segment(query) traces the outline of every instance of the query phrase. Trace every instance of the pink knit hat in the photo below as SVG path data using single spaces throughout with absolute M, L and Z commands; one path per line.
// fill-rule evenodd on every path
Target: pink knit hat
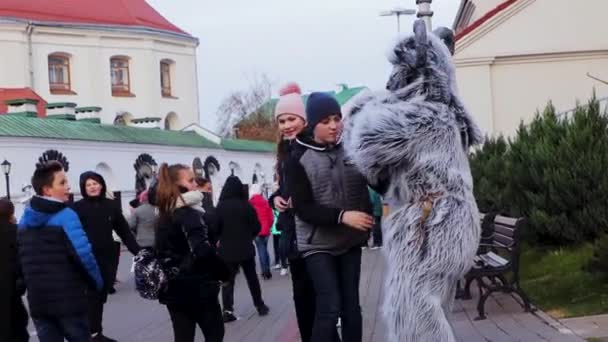
M 274 115 L 276 120 L 280 115 L 285 114 L 290 114 L 295 115 L 300 117 L 306 122 L 306 116 L 304 103 L 301 96 L 301 89 L 297 83 L 291 82 L 282 87 L 279 93 L 280 97 L 276 105 Z

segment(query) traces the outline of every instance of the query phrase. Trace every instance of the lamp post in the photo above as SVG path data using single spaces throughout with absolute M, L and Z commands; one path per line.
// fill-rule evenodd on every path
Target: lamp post
M 431 6 L 432 0 L 416 0 L 416 3 L 418 7 L 418 10 L 417 17 L 423 19 L 425 23 L 426 27 L 429 32 L 432 30 L 432 23 L 431 19 L 433 15 L 433 11 L 431 10 Z
M 10 191 L 9 176 L 11 169 L 11 163 L 9 162 L 5 159 L 0 165 L 5 176 L 6 184 L 6 189 L 7 199 L 10 200 Z
M 412 15 L 416 13 L 416 10 L 411 9 L 407 9 L 399 7 L 397 7 L 393 9 L 388 11 L 384 11 L 379 14 L 381 16 L 396 16 L 397 20 L 397 24 L 398 32 L 400 32 L 400 16 L 408 15 Z

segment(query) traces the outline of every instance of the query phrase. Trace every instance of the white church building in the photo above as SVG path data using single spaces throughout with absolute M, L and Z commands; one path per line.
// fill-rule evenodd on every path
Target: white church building
M 196 57 L 198 40 L 165 19 L 143 0 L 118 1 L 74 0 L 53 1 L 37 0 L 3 0 L 0 9 L 0 49 L 2 53 L 0 68 L 0 163 L 6 160 L 10 165 L 8 177 L 0 174 L 0 197 L 9 189 L 12 200 L 19 204 L 30 195 L 29 180 L 39 158 L 57 158 L 66 164 L 74 195 L 78 197 L 78 177 L 83 171 L 94 170 L 104 175 L 110 188 L 121 198 L 123 206 L 139 191 L 135 182 L 147 177 L 145 170 L 153 170 L 163 162 L 193 165 L 199 174 L 211 178 L 214 184 L 216 198 L 226 177 L 232 174 L 240 176 L 244 183 L 260 182 L 269 188 L 274 176 L 274 145 L 269 143 L 239 140 L 226 140 L 199 126 L 199 102 Z

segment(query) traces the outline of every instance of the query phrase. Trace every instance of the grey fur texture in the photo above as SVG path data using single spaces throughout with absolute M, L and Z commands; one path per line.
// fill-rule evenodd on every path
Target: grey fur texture
M 386 92 L 363 98 L 346 119 L 343 137 L 347 153 L 371 184 L 389 182 L 385 197 L 391 205 L 391 213 L 383 222 L 385 245 L 384 251 L 388 266 L 383 310 L 389 332 L 389 340 L 397 342 L 450 342 L 456 340 L 449 319 L 454 298 L 456 283 L 470 268 L 479 243 L 480 229 L 467 153 L 470 146 L 482 142 L 481 133 L 457 95 L 454 68 L 449 50 L 442 41 L 432 33 L 427 33 L 422 22 L 417 21 L 414 28 L 415 34 L 400 41 L 389 56 L 389 60 L 394 66 Z M 424 219 L 423 208 L 428 195 L 434 199 L 428 217 Z

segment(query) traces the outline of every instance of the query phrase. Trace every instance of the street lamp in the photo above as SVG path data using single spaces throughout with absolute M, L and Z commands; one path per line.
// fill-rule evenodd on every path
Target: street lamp
M 9 162 L 5 159 L 0 165 L 5 176 L 6 184 L 6 189 L 7 199 L 10 200 L 10 193 L 9 176 L 11 169 L 11 163 Z
M 400 16 L 404 15 L 412 15 L 416 13 L 416 10 L 410 9 L 406 9 L 401 7 L 397 7 L 392 10 L 382 12 L 378 15 L 383 16 L 396 16 L 397 20 L 397 24 L 398 32 L 400 32 Z

